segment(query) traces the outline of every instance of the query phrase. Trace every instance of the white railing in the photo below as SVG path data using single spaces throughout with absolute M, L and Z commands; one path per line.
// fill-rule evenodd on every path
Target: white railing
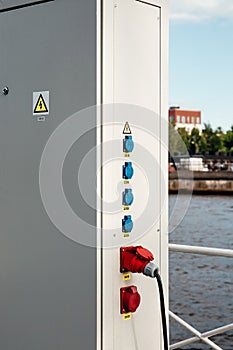
M 217 256 L 228 257 L 233 258 L 233 250 L 225 249 L 213 248 L 194 246 L 181 245 L 173 244 L 169 244 L 169 249 L 170 251 L 181 252 L 185 253 L 198 254 L 212 256 Z
M 170 345 L 169 349 L 171 350 L 180 348 L 184 346 L 192 344 L 196 342 L 200 341 L 208 345 L 213 349 L 218 350 L 224 350 L 208 338 L 221 334 L 233 329 L 233 323 L 213 330 L 202 333 L 200 332 L 171 311 L 169 311 L 169 315 L 175 320 L 196 336 L 183 340 L 174 344 Z M 229 258 L 233 258 L 233 250 L 225 249 L 213 248 L 194 246 L 181 245 L 173 244 L 169 244 L 169 250 L 175 252 L 181 252 L 185 253 L 198 254 L 212 256 L 220 256 Z

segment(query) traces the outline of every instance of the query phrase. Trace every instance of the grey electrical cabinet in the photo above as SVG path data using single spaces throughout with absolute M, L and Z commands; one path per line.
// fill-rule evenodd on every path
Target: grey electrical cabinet
M 0 4 L 0 350 L 144 350 L 150 347 L 161 350 L 162 344 L 158 294 L 154 285 L 144 277 L 132 275 L 130 280 L 123 280 L 120 270 L 119 255 L 121 245 L 142 245 L 153 251 L 161 270 L 167 291 L 167 195 L 161 200 L 160 189 L 167 170 L 167 154 L 160 139 L 165 140 L 167 131 L 161 122 L 167 115 L 166 93 L 167 65 L 167 1 L 107 0 L 2 0 Z M 134 207 L 127 213 L 143 222 L 145 215 L 140 209 L 144 202 L 144 195 L 143 164 L 137 170 L 139 143 L 150 148 L 156 160 L 151 166 L 155 176 L 156 200 L 151 200 L 150 213 L 153 217 L 154 204 L 161 210 L 158 221 L 141 237 L 136 238 L 133 231 L 130 239 L 122 236 L 122 219 L 125 215 L 120 192 L 115 213 L 106 213 L 105 205 L 114 195 L 118 183 L 125 187 L 122 177 L 122 166 L 125 162 L 122 144 L 124 136 L 121 131 L 129 124 L 136 145 L 130 160 L 135 168 L 135 177 L 130 184 L 135 195 Z M 157 115 L 150 126 L 150 133 L 159 133 L 155 141 L 141 135 L 136 126 L 134 116 L 126 113 L 117 113 L 117 103 L 143 106 Z M 125 316 L 121 314 L 120 297 L 121 287 L 136 286 L 141 294 L 140 309 L 134 314 Z M 69 205 L 71 218 L 76 215 L 80 222 L 74 228 L 76 240 L 64 228 L 69 218 L 60 205 L 60 199 L 63 195 Z M 68 122 L 72 137 L 78 136 L 71 144 L 62 164 L 58 167 L 62 151 L 69 139 L 62 134 Z M 117 162 L 104 162 L 110 146 L 116 154 Z M 142 110 L 138 110 L 142 121 L 146 119 Z M 78 177 L 81 166 L 84 171 L 83 178 Z M 56 145 L 51 142 L 59 135 L 60 139 Z M 58 178 L 62 181 L 62 190 L 59 194 L 59 183 Z M 118 246 L 114 244 L 115 237 L 120 237 Z M 48 180 L 49 186 L 45 189 L 43 180 Z M 47 160 L 47 173 L 42 169 Z M 50 201 L 52 188 L 55 196 Z M 107 104 L 107 109 L 98 107 Z M 149 200 L 153 192 L 148 192 Z
M 16 350 L 51 350 L 96 349 L 96 250 L 73 242 L 60 233 L 50 221 L 42 203 L 39 188 L 39 169 L 42 152 L 50 135 L 62 121 L 78 110 L 96 104 L 96 4 L 94 0 L 81 1 L 71 0 L 57 0 L 39 4 L 35 1 L 4 1 L 2 6 L 22 5 L 31 3 L 31 6 L 15 9 L 0 13 L 0 89 L 9 88 L 9 94 L 0 96 L 0 312 L 0 349 Z M 49 91 L 49 113 L 43 123 L 33 113 L 33 92 Z M 95 225 L 95 216 L 81 199 L 81 195 L 74 193 L 74 208 Z M 75 161 L 79 162 L 84 152 L 96 144 L 94 132 L 77 145 L 78 152 Z M 72 177 L 66 173 L 64 180 L 67 187 L 72 186 Z M 90 172 L 95 182 L 95 161 Z

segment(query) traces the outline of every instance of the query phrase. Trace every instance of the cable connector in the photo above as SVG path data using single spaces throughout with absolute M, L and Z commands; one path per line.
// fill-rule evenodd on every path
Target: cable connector
M 154 278 L 155 278 L 157 273 L 158 273 L 159 270 L 157 265 L 155 263 L 151 262 L 147 264 L 144 269 L 144 275 Z
M 138 273 L 142 273 L 147 276 L 154 278 L 157 271 L 158 273 L 158 267 L 151 261 L 155 260 L 153 255 L 150 251 L 145 248 L 141 246 L 131 246 L 129 247 L 124 247 L 120 249 L 120 270 L 122 273 L 127 272 Z

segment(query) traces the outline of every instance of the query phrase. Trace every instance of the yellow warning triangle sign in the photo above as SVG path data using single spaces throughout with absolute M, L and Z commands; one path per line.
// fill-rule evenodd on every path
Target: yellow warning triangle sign
M 40 94 L 40 95 L 37 102 L 35 106 L 34 113 L 47 113 L 48 111 L 48 109 L 42 94 Z
M 131 130 L 128 122 L 126 122 L 124 127 L 123 134 L 131 134 Z

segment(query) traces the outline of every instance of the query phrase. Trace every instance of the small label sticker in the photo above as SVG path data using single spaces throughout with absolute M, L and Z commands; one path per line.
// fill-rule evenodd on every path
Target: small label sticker
M 123 234 L 123 238 L 130 238 L 130 233 L 125 232 L 121 233 Z
M 44 122 L 45 120 L 45 116 L 38 116 L 37 119 L 38 122 Z
M 49 115 L 49 91 L 42 91 L 40 92 L 33 92 L 33 115 L 36 116 L 44 116 Z
M 124 157 L 128 157 L 126 158 L 130 157 L 130 153 L 124 153 Z
M 131 313 L 128 313 L 123 315 L 123 320 L 125 320 L 126 321 L 131 319 Z
M 131 279 L 131 274 L 130 273 L 126 273 L 124 274 L 123 275 L 123 281 L 127 281 Z
M 128 180 L 124 180 L 124 184 L 129 184 L 131 182 Z
M 129 211 L 130 209 L 130 207 L 128 206 L 124 206 L 123 209 L 125 211 Z

